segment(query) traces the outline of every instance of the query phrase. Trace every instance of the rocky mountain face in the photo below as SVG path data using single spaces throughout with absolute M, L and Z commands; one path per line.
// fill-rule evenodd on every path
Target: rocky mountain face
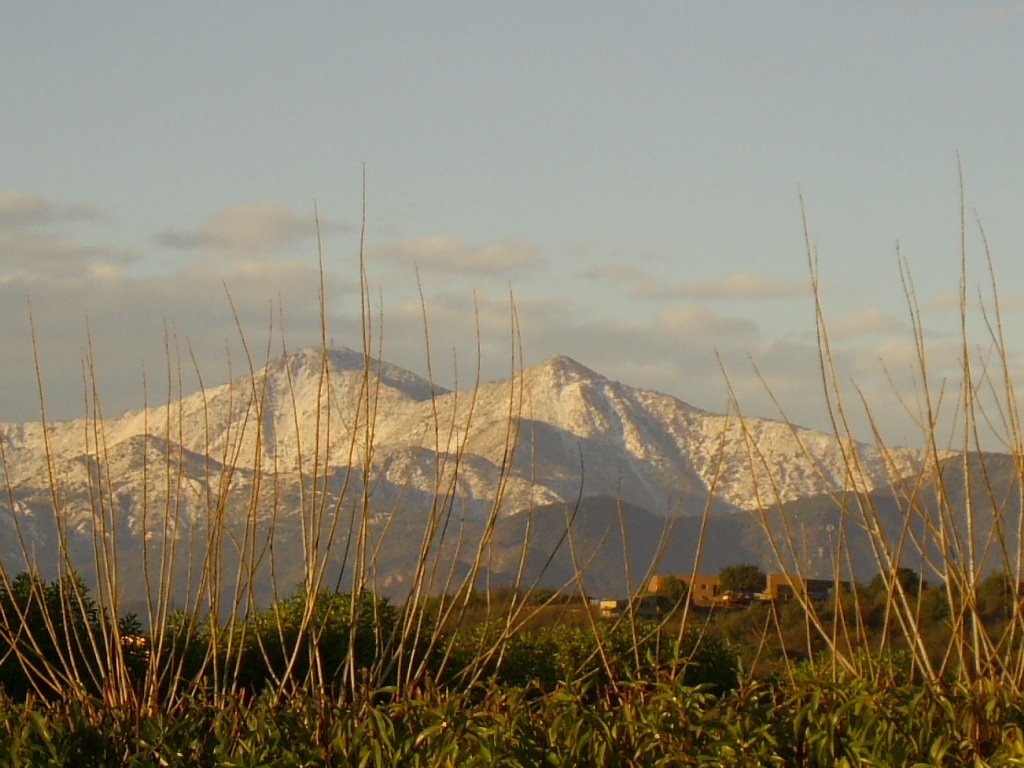
M 483 570 L 506 577 L 533 569 L 546 585 L 565 580 L 566 563 L 547 551 L 566 542 L 567 510 L 576 510 L 573 525 L 589 524 L 594 582 L 623 591 L 625 575 L 601 575 L 600 534 L 614 519 L 629 520 L 646 541 L 673 519 L 694 538 L 693 524 L 708 508 L 715 516 L 714 530 L 737 532 L 756 521 L 750 512 L 842 492 L 882 493 L 919 467 L 916 453 L 839 442 L 832 436 L 777 421 L 711 414 L 667 395 L 614 382 L 568 358 L 559 356 L 503 380 L 450 392 L 413 373 L 347 349 L 308 349 L 271 361 L 264 369 L 166 404 L 105 419 L 0 425 L 9 494 L 0 502 L 0 557 L 9 571 L 25 566 L 26 556 L 43 569 L 56 562 L 62 540 L 80 571 L 96 569 L 96 538 L 119 557 L 125 574 L 137 574 L 147 556 L 174 540 L 176 556 L 202 558 L 210 531 L 223 521 L 236 533 L 220 553 L 226 568 L 250 561 L 246 577 L 259 582 L 256 564 L 275 560 L 275 580 L 297 584 L 310 553 L 331 542 L 327 557 L 342 581 L 353 567 L 351 543 L 363 532 L 375 551 L 361 565 L 376 584 L 400 597 L 424 551 L 440 562 L 431 589 L 443 589 L 472 569 L 481 536 L 488 541 Z M 763 556 L 727 533 L 714 545 L 723 557 Z M 148 579 L 123 579 L 134 600 Z M 166 572 L 189 590 L 187 567 Z M 444 532 L 424 535 L 438 519 Z M 162 576 L 149 572 L 150 587 Z

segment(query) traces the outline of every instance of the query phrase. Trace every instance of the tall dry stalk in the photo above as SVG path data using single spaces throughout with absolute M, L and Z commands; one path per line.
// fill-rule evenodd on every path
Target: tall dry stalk
M 840 512 L 840 534 L 831 555 L 835 582 L 853 577 L 844 547 L 852 532 L 865 535 L 886 590 L 884 630 L 871 648 L 855 592 L 852 608 L 837 595 L 829 607 L 831 618 L 802 590 L 795 591 L 807 618 L 807 632 L 824 641 L 833 670 L 841 668 L 875 678 L 887 676 L 894 646 L 909 651 L 912 672 L 935 684 L 952 678 L 973 686 L 990 679 L 1017 692 L 1024 686 L 1024 619 L 1016 586 L 1011 620 L 994 634 L 983 621 L 978 602 L 979 586 L 990 570 L 1002 568 L 1013 586 L 1022 583 L 1022 555 L 1024 445 L 993 261 L 981 219 L 976 221 L 983 245 L 989 290 L 975 305 L 968 294 L 968 230 L 962 169 L 960 191 L 959 381 L 953 386 L 933 375 L 927 335 L 910 270 L 898 246 L 897 257 L 916 357 L 916 389 L 908 395 L 893 387 L 895 396 L 916 419 L 920 454 L 917 472 L 906 477 L 886 440 L 872 405 L 859 389 L 857 407 L 862 408 L 873 431 L 874 445 L 887 464 L 890 481 L 888 491 L 902 515 L 898 531 L 887 530 L 875 496 L 864 491 L 871 485 L 854 445 L 856 441 L 824 310 L 817 258 L 804 214 L 804 233 L 815 309 L 821 388 L 846 473 L 844 487 L 830 489 L 831 501 Z M 769 477 L 759 502 L 761 525 L 780 565 L 796 585 L 810 575 L 802 569 L 797 532 L 792 528 L 781 493 L 759 453 L 757 444 L 746 431 L 752 471 Z M 912 593 L 898 576 L 901 567 L 910 567 L 938 583 L 949 618 L 949 635 L 945 647 L 937 650 L 924 634 L 922 589 Z M 1004 497 L 993 477 L 994 462 L 1005 460 L 985 451 L 994 439 L 1014 466 L 1011 497 Z M 971 321 L 977 313 L 984 319 L 986 332 L 976 344 Z M 779 529 L 770 523 L 770 514 L 778 517 Z

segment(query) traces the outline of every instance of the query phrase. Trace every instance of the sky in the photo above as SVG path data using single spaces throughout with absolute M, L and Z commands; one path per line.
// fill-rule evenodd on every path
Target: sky
M 479 364 L 484 380 L 508 376 L 517 332 L 526 366 L 562 353 L 617 381 L 666 392 L 698 407 L 721 413 L 734 395 L 742 412 L 829 430 L 803 215 L 817 261 L 818 290 L 840 389 L 855 436 L 873 437 L 865 401 L 886 442 L 913 444 L 923 439 L 915 418 L 925 385 L 951 417 L 962 369 L 960 290 L 966 262 L 967 322 L 975 374 L 998 378 L 990 350 L 992 290 L 982 232 L 992 256 L 1012 376 L 1024 351 L 1014 328 L 1024 320 L 1024 234 L 1018 224 L 1024 183 L 1024 3 L 1020 2 L 758 2 L 18 3 L 5 8 L 0 45 L 0 422 L 40 418 L 32 326 L 48 419 L 80 417 L 93 371 L 104 415 L 165 401 L 170 393 L 219 384 L 246 368 L 242 336 L 256 359 L 319 341 L 318 258 L 323 260 L 329 342 L 361 346 L 360 239 L 373 328 L 386 360 L 426 375 L 447 386 L 470 384 Z M 918 371 L 913 318 L 926 340 L 927 385 Z M 961 247 L 961 177 L 966 213 L 966 260 Z M 901 258 L 909 274 L 917 312 L 908 304 Z

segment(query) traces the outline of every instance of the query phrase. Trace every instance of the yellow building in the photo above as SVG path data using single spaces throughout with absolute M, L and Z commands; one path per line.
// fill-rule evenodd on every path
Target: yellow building
M 648 593 L 656 593 L 662 590 L 666 578 L 672 577 L 686 584 L 691 600 L 691 604 L 701 606 L 710 606 L 714 604 L 716 597 L 720 597 L 723 593 L 719 575 L 693 574 L 686 574 L 676 574 L 654 575 L 648 582 Z

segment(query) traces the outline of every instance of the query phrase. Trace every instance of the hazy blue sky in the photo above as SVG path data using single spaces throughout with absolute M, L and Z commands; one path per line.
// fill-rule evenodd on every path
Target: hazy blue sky
M 241 365 L 225 283 L 255 347 L 264 347 L 272 307 L 282 305 L 289 347 L 311 344 L 317 336 L 315 203 L 319 206 L 328 279 L 330 332 L 336 343 L 359 346 L 358 244 L 363 166 L 367 177 L 366 267 L 374 301 L 383 300 L 384 358 L 426 372 L 416 268 L 429 312 L 435 375 L 450 384 L 454 348 L 463 380 L 473 373 L 474 296 L 479 305 L 486 377 L 508 373 L 509 291 L 516 297 L 527 365 L 562 352 L 615 379 L 671 393 L 702 408 L 724 410 L 727 397 L 716 355 L 723 361 L 747 413 L 775 415 L 751 360 L 797 422 L 825 427 L 798 190 L 802 190 L 820 262 L 822 293 L 843 381 L 859 384 L 878 411 L 892 440 L 915 440 L 914 430 L 894 401 L 882 367 L 909 394 L 914 350 L 896 257 L 897 240 L 912 272 L 935 374 L 956 377 L 960 237 L 957 153 L 962 157 L 969 209 L 978 209 L 991 244 L 1015 357 L 1024 301 L 1021 211 L 1024 178 L 1024 2 L 766 2 L 730 3 L 17 3 L 7 7 L 0 30 L 0 323 L 0 421 L 38 416 L 25 297 L 31 299 L 51 417 L 67 418 L 82 412 L 82 353 L 89 321 L 106 413 L 141 405 L 144 366 L 152 402 L 165 396 L 165 327 L 193 349 L 208 385 L 226 379 L 225 350 Z M 980 241 L 974 224 L 969 229 L 969 296 L 988 283 Z

